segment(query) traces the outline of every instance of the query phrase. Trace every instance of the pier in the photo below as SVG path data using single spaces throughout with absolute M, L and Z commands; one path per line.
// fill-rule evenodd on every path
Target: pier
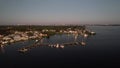
M 77 41 L 73 42 L 71 42 L 59 44 L 58 43 L 54 44 L 42 43 L 40 43 L 40 40 L 38 41 L 33 44 L 29 46 L 28 46 L 18 49 L 18 51 L 23 53 L 28 51 L 33 48 L 43 46 L 48 46 L 54 48 L 64 48 L 66 46 L 74 45 L 78 45 L 85 46 L 86 44 L 86 42 L 80 41 L 75 42 Z

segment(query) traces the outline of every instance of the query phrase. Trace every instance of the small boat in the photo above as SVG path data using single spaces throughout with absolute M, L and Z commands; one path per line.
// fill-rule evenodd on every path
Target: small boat
M 17 50 L 20 52 L 24 52 L 22 53 L 29 51 L 27 50 L 29 49 L 24 48 Z
M 91 32 L 91 35 L 95 35 L 96 33 L 95 32 Z
M 56 44 L 56 48 L 59 48 L 59 44 Z
M 88 34 L 84 34 L 84 37 L 88 37 Z
M 86 43 L 82 41 L 81 44 L 81 45 L 85 46 L 86 44 Z
M 64 45 L 60 45 L 61 48 L 64 48 Z
M 37 42 L 38 42 L 38 40 L 34 40 Z

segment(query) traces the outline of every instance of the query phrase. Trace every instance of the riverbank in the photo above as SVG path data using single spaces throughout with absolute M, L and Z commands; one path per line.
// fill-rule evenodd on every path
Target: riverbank
M 86 26 L 70 26 L 72 25 L 68 26 L 33 26 L 35 25 L 31 26 L 26 26 L 28 25 L 24 26 L 20 25 L 21 26 L 0 26 L 0 45 L 4 45 L 17 42 L 20 41 L 25 41 L 31 39 L 40 39 L 44 37 L 48 37 L 52 35 L 59 34 L 77 34 L 81 35 L 85 37 L 88 37 L 89 35 L 93 35 L 97 33 L 93 32 L 86 28 Z

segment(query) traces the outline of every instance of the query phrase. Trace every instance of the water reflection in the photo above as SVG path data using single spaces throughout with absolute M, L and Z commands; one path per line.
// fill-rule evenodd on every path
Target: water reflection
M 63 43 L 60 43 L 60 40 L 58 42 L 55 41 L 57 40 L 57 36 L 56 35 L 54 40 L 56 43 L 52 43 L 50 42 L 50 38 L 49 39 L 48 38 L 46 42 L 44 42 L 44 40 L 45 38 L 42 39 L 39 39 L 39 40 L 35 40 L 35 43 L 29 46 L 26 46 L 26 47 L 21 48 L 18 50 L 19 52 L 23 52 L 23 53 L 26 52 L 32 49 L 31 49 L 39 46 L 47 46 L 51 48 L 59 48 L 62 49 L 68 46 L 74 46 L 74 45 L 78 45 L 79 46 L 81 45 L 81 46 L 86 46 L 86 40 L 87 40 L 87 37 L 81 36 L 77 34 L 74 34 L 70 36 L 73 36 L 73 41 L 70 41 L 70 42 L 63 42 Z M 61 36 L 60 37 L 58 37 L 58 39 L 63 38 Z M 65 37 L 63 39 L 65 39 Z M 79 38 L 81 38 L 81 40 Z M 78 37 L 80 37 L 78 38 Z M 68 36 L 68 35 L 67 36 Z M 69 37 L 68 37 L 69 38 Z M 68 39 L 69 40 L 69 39 Z
M 5 45 L 0 45 L 0 53 L 5 53 L 4 46 Z
M 76 42 L 78 38 L 78 34 L 74 34 L 74 41 Z

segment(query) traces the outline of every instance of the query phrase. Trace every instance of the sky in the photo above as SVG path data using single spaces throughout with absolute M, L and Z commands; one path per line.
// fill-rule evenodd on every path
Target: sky
M 120 24 L 120 0 L 0 0 L 0 25 L 8 24 L 12 25 L 13 24 L 26 24 L 30 25 L 34 24 L 35 25 L 39 25 L 44 24 L 42 25 L 49 24 Z

